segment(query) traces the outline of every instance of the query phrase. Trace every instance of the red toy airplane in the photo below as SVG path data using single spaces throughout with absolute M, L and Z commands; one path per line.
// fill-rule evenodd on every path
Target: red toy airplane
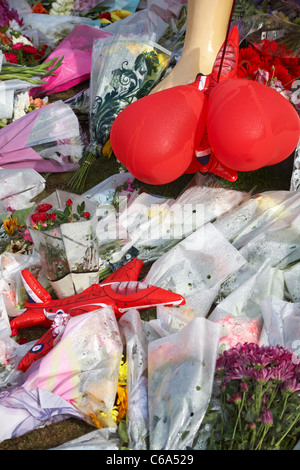
M 110 275 L 100 284 L 95 284 L 86 289 L 80 294 L 56 300 L 52 300 L 49 294 L 27 269 L 22 271 L 23 282 L 30 299 L 35 301 L 25 301 L 26 312 L 11 320 L 10 324 L 13 335 L 17 334 L 19 329 L 40 325 L 50 328 L 24 357 L 17 368 L 25 371 L 31 363 L 43 356 L 52 349 L 55 338 L 51 326 L 56 314 L 65 313 L 73 317 L 110 305 L 114 310 L 117 319 L 132 307 L 139 310 L 162 305 L 181 305 L 185 303 L 184 297 L 180 295 L 158 287 L 146 285 L 142 282 L 137 281 L 143 265 L 142 261 L 138 259 L 133 259 Z

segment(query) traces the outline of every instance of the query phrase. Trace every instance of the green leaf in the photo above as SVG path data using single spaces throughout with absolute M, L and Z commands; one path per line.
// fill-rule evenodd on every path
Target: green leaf
M 249 408 L 245 416 L 245 420 L 249 423 L 251 422 L 255 422 L 256 419 L 258 415 L 257 414 L 254 408 Z
M 63 219 L 65 219 L 66 215 L 65 212 L 58 210 L 55 211 L 55 212 L 58 218 Z
M 14 211 L 13 215 L 11 216 L 14 218 L 16 218 L 19 225 L 24 224 L 26 223 L 26 219 L 29 213 L 31 212 L 32 208 L 33 207 L 29 207 L 29 208 L 22 209 Z
M 81 201 L 83 202 L 79 205 L 77 205 L 77 211 L 80 216 L 84 211 L 85 209 L 85 201 Z
M 120 438 L 123 443 L 128 443 L 128 436 L 127 431 L 126 420 L 124 419 L 122 419 L 119 424 L 118 427 L 118 433 Z

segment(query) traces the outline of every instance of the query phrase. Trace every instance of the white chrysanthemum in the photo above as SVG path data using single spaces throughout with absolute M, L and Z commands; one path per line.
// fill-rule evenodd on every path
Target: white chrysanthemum
M 49 14 L 54 15 L 70 15 L 74 9 L 74 0 L 56 0 L 56 2 L 53 2 L 49 11 Z
M 32 42 L 25 37 L 21 35 L 22 36 L 17 37 L 13 36 L 11 38 L 13 44 L 20 43 L 24 44 L 25 45 L 29 45 L 33 46 Z
M 19 23 L 14 19 L 11 19 L 9 22 L 9 30 L 20 31 L 21 31 L 21 27 Z
M 25 92 L 17 95 L 15 99 L 13 115 L 13 121 L 17 120 L 23 116 L 28 113 L 30 104 L 29 92 Z

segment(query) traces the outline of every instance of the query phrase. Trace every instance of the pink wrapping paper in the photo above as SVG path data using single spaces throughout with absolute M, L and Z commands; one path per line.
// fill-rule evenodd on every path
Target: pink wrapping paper
M 34 88 L 30 92 L 33 97 L 36 96 L 47 95 L 64 91 L 74 86 L 79 83 L 89 79 L 91 71 L 92 56 L 93 44 L 95 39 L 106 37 L 112 34 L 88 25 L 77 25 L 70 33 L 49 56 L 47 60 L 57 57 L 63 57 L 63 64 L 55 71 L 55 75 L 42 78 L 47 84 Z
M 66 156 L 63 165 L 51 159 L 52 160 L 45 159 L 28 144 L 29 137 L 40 115 L 46 111 L 44 106 L 29 113 L 6 126 L 0 130 L 0 168 L 8 169 L 21 168 L 32 168 L 39 172 L 61 172 L 72 171 L 78 168 L 78 164 L 69 161 Z M 47 105 L 47 108 L 58 106 L 55 103 Z

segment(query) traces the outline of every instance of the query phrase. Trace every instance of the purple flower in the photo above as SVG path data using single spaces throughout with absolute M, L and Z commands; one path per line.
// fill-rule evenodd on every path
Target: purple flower
M 252 373 L 252 378 L 259 383 L 264 384 L 266 383 L 273 378 L 272 371 L 268 368 L 260 368 L 262 369 L 254 370 Z
M 273 424 L 273 417 L 271 411 L 272 410 L 267 409 L 262 412 L 262 423 L 266 426 L 272 426 Z
M 278 382 L 283 382 L 289 380 L 290 380 L 294 377 L 295 373 L 295 368 L 293 363 L 292 362 L 288 362 L 284 360 L 281 363 L 278 367 L 274 367 L 272 370 L 273 379 L 277 381 Z
M 292 394 L 293 393 L 300 391 L 300 381 L 295 378 L 294 378 L 287 380 L 282 386 L 282 391 L 285 392 Z
M 253 422 L 249 422 L 249 427 L 251 431 L 252 429 L 252 431 L 256 429 L 256 424 Z
M 7 26 L 12 19 L 16 20 L 20 25 L 20 19 L 17 10 L 13 9 L 9 9 L 11 8 L 6 0 L 1 0 L 0 3 L 0 26 L 1 28 Z
M 242 398 L 242 394 L 240 392 L 236 392 L 238 393 L 235 393 L 230 397 L 228 401 L 232 403 L 239 404 L 241 402 Z
M 243 392 L 247 392 L 249 388 L 247 382 L 243 381 L 240 383 L 240 388 Z

